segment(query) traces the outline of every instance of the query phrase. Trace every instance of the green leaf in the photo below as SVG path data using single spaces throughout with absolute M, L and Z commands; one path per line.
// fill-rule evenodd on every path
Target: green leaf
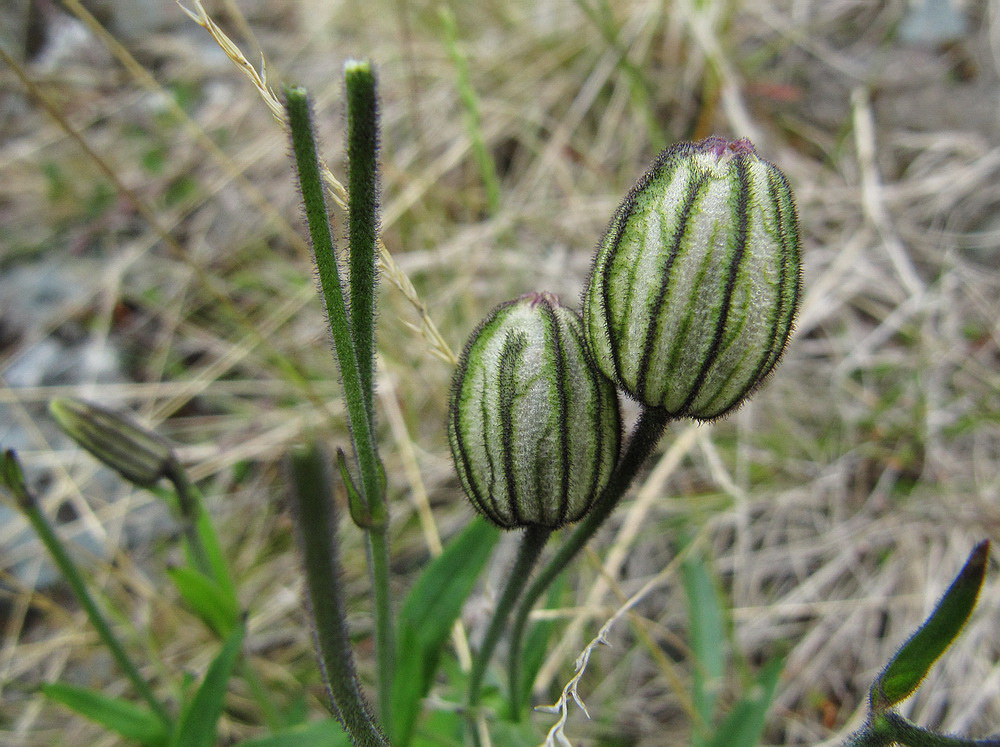
M 153 747 L 166 744 L 168 736 L 163 723 L 156 714 L 149 710 L 124 699 L 107 696 L 93 690 L 60 683 L 42 685 L 41 689 L 47 698 L 63 705 L 125 738 Z
M 533 625 L 526 635 L 521 657 L 521 678 L 519 692 L 530 698 L 532 687 L 544 661 L 547 653 L 552 632 L 556 629 L 556 620 L 542 620 Z M 553 584 L 548 594 L 546 606 L 550 608 L 555 607 L 566 585 L 566 576 L 560 576 Z
M 240 743 L 241 747 L 313 747 L 318 744 L 327 747 L 350 747 L 351 743 L 349 738 L 341 725 L 336 719 L 331 718 L 299 725 L 268 736 L 244 741 Z
M 217 727 L 232 670 L 239 656 L 244 633 L 243 625 L 239 625 L 230 635 L 224 644 L 220 652 L 210 666 L 203 681 L 192 699 L 185 708 L 171 743 L 177 747 L 211 747 L 215 744 Z
M 217 583 L 193 567 L 184 566 L 168 569 L 167 573 L 184 600 L 194 613 L 215 633 L 222 639 L 227 638 L 240 623 L 240 611 L 231 598 Z
M 694 667 L 692 677 L 694 707 L 698 718 L 698 723 L 692 738 L 692 745 L 698 747 L 706 742 L 705 735 L 710 734 L 714 718 L 716 695 L 724 675 L 726 644 L 723 613 L 716 588 L 704 559 L 699 555 L 691 554 L 682 564 L 682 576 L 688 607 L 690 644 Z
M 774 696 L 779 677 L 783 667 L 783 659 L 773 659 L 763 667 L 749 692 L 738 701 L 722 722 L 706 747 L 753 747 L 758 744 L 765 725 L 766 716 Z
M 472 590 L 500 534 L 497 528 L 477 517 L 461 534 L 449 543 L 444 552 L 426 567 L 405 600 L 398 618 L 398 649 L 402 655 L 398 658 L 393 687 L 393 703 L 392 744 L 402 746 L 409 742 L 420 708 L 420 702 L 429 690 L 443 647 L 468 595 Z
M 463 716 L 456 712 L 444 710 L 433 710 L 422 719 L 418 727 L 408 743 L 409 747 L 465 747 L 464 735 L 466 722 Z M 456 691 L 455 698 L 461 698 L 461 693 Z
M 925 677 L 932 666 L 957 637 L 975 606 L 985 575 L 990 546 L 989 541 L 985 540 L 975 546 L 962 569 L 928 618 L 894 656 L 873 683 L 869 698 L 872 713 L 881 713 L 911 695 Z
M 204 507 L 204 500 L 199 493 L 195 493 L 196 499 L 199 503 L 195 528 L 202 546 L 206 554 L 214 580 L 219 586 L 221 594 L 225 596 L 227 605 L 239 608 L 236 585 L 228 566 L 216 531 L 210 515 Z M 193 561 L 193 557 L 188 558 Z

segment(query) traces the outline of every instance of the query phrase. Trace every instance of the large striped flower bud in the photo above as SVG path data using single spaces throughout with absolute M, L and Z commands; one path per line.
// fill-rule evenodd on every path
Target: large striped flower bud
M 707 420 L 717 418 L 739 406 L 773 370 L 785 347 L 797 308 L 800 279 L 799 234 L 792 192 L 782 173 L 772 164 L 759 158 L 749 140 L 728 141 L 714 137 L 695 143 L 681 143 L 664 150 L 619 206 L 597 251 L 584 299 L 583 316 L 588 342 L 600 369 L 633 397 L 648 406 L 665 408 L 671 415 Z
M 620 441 L 620 416 L 614 387 L 594 366 L 587 351 L 580 317 L 549 293 L 532 293 L 497 306 L 473 333 L 463 353 L 453 383 L 448 424 L 449 437 L 456 468 L 466 494 L 480 514 L 502 528 L 535 526 L 556 528 L 584 517 L 607 483 L 618 456 Z

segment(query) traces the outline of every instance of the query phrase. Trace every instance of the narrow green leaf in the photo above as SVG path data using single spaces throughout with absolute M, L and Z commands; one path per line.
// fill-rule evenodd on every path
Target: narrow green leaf
M 370 506 L 384 499 L 381 490 L 381 471 L 359 363 L 350 326 L 345 296 L 339 272 L 320 170 L 308 92 L 300 87 L 285 87 L 284 92 L 286 110 L 298 177 L 321 288 L 340 371 L 349 426 L 360 471 L 360 491 Z
M 705 743 L 705 735 L 710 734 L 714 718 L 716 696 L 724 674 L 726 645 L 723 611 L 706 562 L 700 555 L 692 554 L 682 563 L 682 576 L 688 607 L 690 645 L 693 658 L 692 697 L 698 720 L 697 727 L 692 737 L 692 744 L 697 747 Z
M 197 540 L 205 554 L 209 568 L 214 579 L 219 586 L 222 594 L 225 595 L 227 605 L 239 608 L 236 586 L 221 546 L 216 530 L 209 513 L 204 507 L 204 500 L 200 493 L 192 485 L 191 489 L 193 500 L 197 502 L 195 525 Z M 196 554 L 191 552 L 192 557 Z
M 486 144 L 482 127 L 478 95 L 472 84 L 468 60 L 460 46 L 457 20 L 453 11 L 446 5 L 441 4 L 439 15 L 444 33 L 444 42 L 448 53 L 456 69 L 458 94 L 465 110 L 464 122 L 485 189 L 489 214 L 497 214 L 501 199 L 501 188 L 496 163 Z
M 148 709 L 123 699 L 107 696 L 93 690 L 61 683 L 45 684 L 41 688 L 46 697 L 63 705 L 125 738 L 153 747 L 166 744 L 168 737 L 164 724 L 157 715 Z
M 318 745 L 325 747 L 350 747 L 351 743 L 349 738 L 341 725 L 336 719 L 331 718 L 299 725 L 268 736 L 244 741 L 240 743 L 241 747 L 314 747 Z
M 186 705 L 172 742 L 176 747 L 211 747 L 215 744 L 217 727 L 232 670 L 239 656 L 244 633 L 243 625 L 239 625 L 230 635 L 224 644 L 220 652 L 210 666 L 202 682 L 191 701 Z
M 520 684 L 518 692 L 530 698 L 532 687 L 547 654 L 552 633 L 556 628 L 556 620 L 545 620 L 537 622 L 526 635 L 522 654 L 520 658 L 521 664 Z M 548 594 L 546 607 L 551 608 L 556 606 L 566 585 L 566 580 L 565 576 L 560 576 L 553 584 Z M 520 711 L 519 704 L 510 703 L 512 710 L 516 705 Z M 514 720 L 519 721 L 520 713 L 514 715 Z
M 398 626 L 398 647 L 405 654 L 399 657 L 393 690 L 393 705 L 392 744 L 405 746 L 410 739 L 420 710 L 420 702 L 429 690 L 442 649 L 468 595 L 472 590 L 500 534 L 498 529 L 477 517 L 462 533 L 448 544 L 443 553 L 426 567 L 405 600 L 399 615 Z
M 315 443 L 307 447 L 294 449 L 287 462 L 289 496 L 294 513 L 314 628 L 314 640 L 320 660 L 320 668 L 327 691 L 331 712 L 343 720 L 345 728 L 359 745 L 388 745 L 387 741 L 373 718 L 357 677 L 347 622 L 338 538 L 337 504 L 331 499 L 332 489 L 328 455 Z
M 240 623 L 240 609 L 218 584 L 193 567 L 183 566 L 169 569 L 167 572 L 181 596 L 194 613 L 218 636 L 223 639 L 227 638 Z
M 766 716 L 772 702 L 784 661 L 776 658 L 767 663 L 758 675 L 754 684 L 746 695 L 741 698 L 723 720 L 707 747 L 753 747 L 758 744 L 765 725 Z
M 926 621 L 899 650 L 876 679 L 870 691 L 870 707 L 873 713 L 881 713 L 911 695 L 925 677 L 932 666 L 957 637 L 975 606 L 985 575 L 990 546 L 989 541 L 984 539 L 973 549 L 963 567 Z

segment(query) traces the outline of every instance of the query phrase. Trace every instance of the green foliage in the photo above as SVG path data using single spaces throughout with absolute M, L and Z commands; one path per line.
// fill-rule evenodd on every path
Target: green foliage
M 714 722 L 716 697 L 724 675 L 726 644 L 723 614 L 717 590 L 710 576 L 704 559 L 698 554 L 689 554 L 682 565 L 682 576 L 688 607 L 691 654 L 693 658 L 692 697 L 697 718 L 692 745 L 698 747 L 706 743 L 705 737 Z
M 349 738 L 338 721 L 334 719 L 326 719 L 292 727 L 261 738 L 245 740 L 240 743 L 241 747 L 313 747 L 318 744 L 327 747 L 350 747 L 351 743 Z
M 784 662 L 776 657 L 766 664 L 720 721 L 717 715 L 718 695 L 726 673 L 726 653 L 729 646 L 726 635 L 725 612 L 720 592 L 712 576 L 707 560 L 698 553 L 688 554 L 681 566 L 682 578 L 689 609 L 689 638 L 693 662 L 692 695 L 696 718 L 691 747 L 754 747 L 760 739 Z
M 244 633 L 243 627 L 239 626 L 227 638 L 220 652 L 212 662 L 201 684 L 196 691 L 193 698 L 186 704 L 179 719 L 177 729 L 170 742 L 171 747 L 212 747 L 216 742 L 217 727 L 230 677 L 239 655 Z
M 985 575 L 991 543 L 985 539 L 974 547 L 963 567 L 927 619 L 893 657 L 872 684 L 869 694 L 869 717 L 864 727 L 850 737 L 844 747 L 878 746 L 898 743 L 910 747 L 960 747 L 964 745 L 1000 745 L 1000 740 L 972 740 L 936 733 L 910 722 L 890 709 L 914 692 L 937 660 L 954 642 L 974 609 Z
M 755 681 L 735 704 L 717 728 L 711 740 L 706 743 L 706 747 L 753 747 L 758 744 L 764 730 L 766 717 L 773 699 L 784 662 L 779 659 L 773 659 L 759 672 Z
M 168 743 L 169 734 L 164 724 L 156 714 L 125 699 L 107 696 L 93 690 L 61 683 L 42 684 L 42 691 L 46 697 L 78 713 L 126 739 L 133 740 L 149 747 L 162 747 Z
M 240 623 L 241 610 L 234 604 L 235 600 L 226 593 L 219 584 L 196 569 L 189 566 L 181 566 L 168 569 L 167 573 L 184 601 L 197 616 L 218 636 L 223 639 L 229 636 Z
M 985 576 L 990 544 L 984 540 L 974 548 L 963 568 L 925 622 L 901 648 L 873 683 L 869 698 L 873 712 L 880 713 L 902 701 L 914 692 L 938 658 L 949 648 L 964 626 L 976 603 Z
M 514 692 L 528 696 L 542 666 L 552 637 L 557 629 L 557 622 L 553 620 L 544 620 L 536 623 L 525 637 L 522 653 L 518 660 L 519 670 L 519 685 Z M 549 591 L 547 602 L 549 608 L 554 607 L 566 588 L 565 576 L 560 576 L 552 585 Z M 511 719 L 517 721 L 520 717 L 520 704 L 512 701 L 508 703 Z M 512 671 L 511 676 L 516 676 Z
M 394 744 L 406 745 L 412 733 L 421 707 L 421 701 L 430 689 L 434 673 L 447 642 L 448 637 L 465 601 L 475 585 L 500 535 L 499 529 L 476 517 L 464 531 L 452 540 L 441 555 L 436 558 L 425 568 L 407 596 L 399 612 L 397 642 L 402 655 L 398 662 L 393 690 L 394 722 L 391 730 Z

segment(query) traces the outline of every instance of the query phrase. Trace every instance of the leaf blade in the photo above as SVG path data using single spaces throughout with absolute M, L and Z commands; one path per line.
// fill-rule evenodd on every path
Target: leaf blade
M 41 690 L 47 698 L 58 703 L 95 722 L 127 739 L 134 740 L 150 747 L 165 744 L 168 737 L 164 724 L 152 711 L 126 700 L 108 696 L 96 691 L 63 683 L 53 683 L 41 685 Z
M 215 743 L 218 721 L 222 711 L 224 698 L 228 688 L 228 682 L 240 653 L 244 630 L 242 624 L 230 634 L 219 653 L 210 665 L 202 682 L 191 701 L 186 705 L 173 739 L 173 745 L 187 747 L 212 747 Z
M 688 605 L 690 645 L 694 661 L 692 680 L 693 690 L 692 697 L 700 728 L 696 730 L 691 740 L 695 746 L 705 743 L 704 734 L 710 734 L 714 718 L 716 695 L 725 672 L 726 644 L 723 611 L 706 561 L 702 556 L 693 554 L 688 556 L 682 564 L 682 578 Z
M 429 689 L 443 647 L 467 597 L 501 533 L 496 527 L 477 517 L 425 568 L 409 593 L 399 613 L 397 642 L 400 650 L 406 654 L 398 658 L 393 687 L 393 703 L 392 744 L 405 745 L 411 738 L 420 708 L 420 702 Z
M 217 635 L 222 639 L 226 639 L 239 624 L 241 612 L 222 586 L 196 569 L 190 566 L 181 566 L 168 569 L 167 574 L 190 609 Z
M 926 620 L 901 647 L 874 681 L 869 696 L 872 713 L 881 713 L 911 695 L 923 680 L 932 666 L 958 636 L 975 606 L 985 576 L 990 546 L 989 540 L 984 540 L 975 546 L 961 570 Z
M 782 659 L 776 658 L 768 662 L 759 673 L 753 686 L 732 708 L 717 729 L 707 747 L 755 747 L 758 743 L 765 726 L 767 713 L 770 707 L 784 663 Z

